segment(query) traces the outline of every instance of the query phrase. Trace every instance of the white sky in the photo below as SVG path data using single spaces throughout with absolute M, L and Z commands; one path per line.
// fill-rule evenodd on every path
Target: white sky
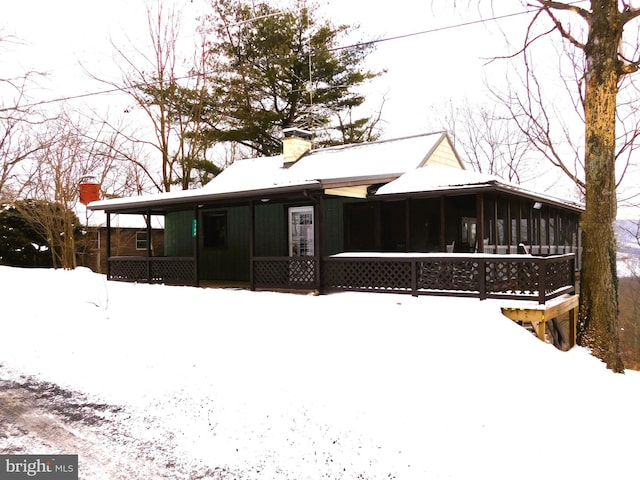
M 276 480 L 356 479 L 547 480 L 634 480 L 638 478 L 640 372 L 615 375 L 580 346 L 562 353 L 500 314 L 500 301 L 390 294 L 344 293 L 320 296 L 108 282 L 84 268 L 72 271 L 0 267 L 0 289 L 2 293 L 0 380 L 47 381 L 85 396 L 89 402 L 106 405 L 97 414 L 107 420 L 88 426 L 65 421 L 64 430 L 56 436 L 54 417 L 46 417 L 48 437 L 0 434 L 0 452 L 79 454 L 80 478 L 96 480 L 123 478 L 219 478 L 210 472 L 219 467 L 238 473 L 232 478 Z M 35 429 L 43 425 L 28 414 L 12 418 Z
M 461 102 L 465 96 L 475 103 L 491 101 L 484 88 L 484 80 L 493 85 L 505 84 L 504 62 L 487 63 L 488 58 L 504 55 L 514 50 L 521 40 L 530 15 L 519 15 L 493 22 L 444 30 L 380 43 L 370 59 L 372 69 L 387 69 L 387 73 L 367 86 L 368 108 L 375 109 L 379 107 L 382 97 L 387 96 L 383 114 L 384 139 L 442 129 L 437 110 L 450 101 Z M 25 43 L 21 46 L 12 44 L 0 45 L 0 67 L 5 77 L 11 72 L 20 73 L 29 68 L 50 73 L 36 98 L 46 100 L 109 89 L 105 85 L 88 80 L 79 63 L 97 75 L 118 77 L 113 65 L 110 38 L 126 49 L 133 41 L 138 47 L 148 43 L 144 1 L 118 0 L 107 2 L 89 2 L 81 0 L 26 0 L 18 2 L 7 2 L 3 5 L 0 30 L 3 36 L 14 35 Z M 320 0 L 321 15 L 330 18 L 336 23 L 359 24 L 360 28 L 357 39 L 386 38 L 461 24 L 473 20 L 524 11 L 519 0 L 493 2 L 493 12 L 477 12 L 474 5 L 467 11 L 467 2 L 458 2 L 457 9 L 451 1 L 397 0 L 393 4 L 363 0 Z M 205 0 L 185 0 L 175 2 L 183 9 L 181 37 L 190 45 L 193 40 L 194 19 L 206 4 Z M 77 101 L 87 109 L 95 107 L 119 115 L 130 106 L 127 98 L 114 95 L 101 95 Z M 513 47 L 506 46 L 503 31 L 507 32 Z M 536 69 L 541 69 L 546 59 L 538 59 Z M 130 113 L 127 122 L 136 121 Z M 640 184 L 632 181 L 628 185 Z
M 111 62 L 112 49 L 108 40 L 113 37 L 117 44 L 125 47 L 130 43 L 125 37 L 146 39 L 146 16 L 143 1 L 117 0 L 106 2 L 29 0 L 4 4 L 1 25 L 4 35 L 12 34 L 24 41 L 24 46 L 9 47 L 11 51 L 2 53 L 0 60 L 4 72 L 13 65 L 18 70 L 33 69 L 50 73 L 49 89 L 41 94 L 44 100 L 100 90 L 105 88 L 87 80 L 79 67 L 80 62 L 93 72 L 102 72 Z M 384 111 L 387 138 L 423 132 L 433 128 L 429 123 L 430 107 L 448 98 L 479 92 L 482 88 L 483 57 L 505 53 L 503 48 L 491 45 L 501 41 L 500 34 L 481 25 L 449 30 L 380 43 L 371 58 L 373 68 L 387 69 L 388 73 L 370 87 L 372 108 L 377 107 L 383 94 L 388 98 Z M 431 7 L 431 2 L 419 0 L 401 0 L 394 3 L 394 8 L 361 0 L 344 2 L 325 0 L 320 3 L 322 10 L 336 22 L 350 24 L 359 23 L 361 38 L 391 37 L 459 23 L 465 20 L 452 6 Z M 204 0 L 177 2 L 184 9 L 182 35 L 187 41 L 192 32 L 191 24 Z M 512 1 L 507 11 L 521 11 L 517 1 Z

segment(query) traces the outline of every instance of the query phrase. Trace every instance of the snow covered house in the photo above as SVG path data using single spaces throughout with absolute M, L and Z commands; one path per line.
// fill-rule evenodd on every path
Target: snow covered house
M 88 208 L 107 212 L 107 229 L 111 215 L 142 215 L 149 220 L 158 215 L 164 219 L 164 249 L 139 256 L 112 256 L 107 238 L 108 279 L 194 285 L 219 284 L 241 284 L 256 288 L 330 291 L 334 289 L 405 292 L 415 294 L 452 294 L 502 298 L 516 296 L 541 300 L 574 291 L 581 205 L 526 190 L 495 177 L 466 170 L 446 133 L 438 132 L 382 141 L 313 150 L 310 132 L 288 128 L 284 133 L 282 155 L 236 161 L 211 182 L 200 189 L 93 202 Z

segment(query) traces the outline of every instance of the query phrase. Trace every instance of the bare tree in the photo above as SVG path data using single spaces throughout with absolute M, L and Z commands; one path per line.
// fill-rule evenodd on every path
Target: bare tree
M 627 97 L 619 91 L 626 77 L 638 70 L 640 46 L 637 35 L 626 38 L 623 33 L 639 30 L 634 22 L 640 15 L 640 10 L 623 0 L 591 0 L 588 9 L 573 2 L 534 0 L 532 4 L 539 8 L 530 24 L 521 51 L 525 64 L 525 71 L 522 77 L 527 88 L 524 96 L 513 94 L 506 99 L 513 109 L 514 118 L 528 121 L 526 132 L 532 132 L 530 139 L 551 162 L 566 173 L 584 192 L 586 208 L 582 219 L 583 239 L 583 260 L 581 276 L 580 321 L 579 341 L 616 372 L 624 371 L 619 349 L 618 302 L 614 224 L 617 208 L 616 161 L 636 146 L 638 131 L 628 125 L 628 119 L 620 116 Z M 545 100 L 545 90 L 534 66 L 532 52 L 534 43 L 553 33 L 562 37 L 566 57 L 572 60 L 576 88 L 567 88 L 577 94 L 574 108 L 583 121 L 584 144 L 574 148 L 572 158 L 556 148 L 558 144 L 553 137 L 556 113 L 550 106 L 553 100 Z M 574 132 L 567 126 L 560 133 L 571 145 Z M 616 135 L 623 120 L 628 129 Z
M 30 100 L 27 92 L 33 81 L 39 75 L 33 72 L 28 72 L 17 78 L 0 78 L 0 200 L 9 200 L 20 194 L 20 184 L 13 180 L 18 166 L 36 152 L 45 146 L 38 142 L 36 138 L 36 129 L 44 124 L 48 119 L 46 115 L 29 106 Z
M 144 47 L 132 40 L 126 49 L 112 43 L 117 55 L 122 78 L 116 82 L 100 79 L 90 74 L 93 78 L 108 84 L 129 95 L 136 105 L 127 111 L 132 115 L 137 111 L 141 111 L 151 127 L 151 133 L 147 136 L 137 133 L 120 131 L 128 140 L 153 151 L 161 158 L 160 179 L 153 178 L 152 170 L 145 170 L 159 191 L 169 191 L 176 183 L 183 189 L 189 188 L 194 183 L 194 170 L 205 160 L 208 144 L 202 140 L 200 119 L 208 101 L 207 76 L 203 74 L 206 63 L 207 49 L 205 39 L 201 37 L 190 63 L 182 63 L 179 41 L 181 14 L 173 8 L 166 8 L 162 0 L 156 0 L 154 5 L 147 4 L 147 30 L 149 42 Z
M 473 105 L 466 98 L 461 104 L 455 104 L 450 100 L 445 107 L 437 107 L 439 112 L 447 112 L 441 116 L 444 125 L 438 126 L 452 133 L 454 144 L 456 148 L 463 152 L 465 161 L 476 171 L 498 176 L 504 179 L 517 184 L 526 183 L 538 177 L 538 172 L 534 164 L 537 160 L 531 153 L 531 146 L 528 140 L 510 116 L 508 111 L 504 111 L 500 103 Z
M 63 111 L 55 121 L 50 121 L 40 133 L 37 142 L 44 146 L 34 153 L 30 159 L 21 164 L 19 179 L 23 186 L 21 195 L 26 201 L 16 203 L 21 213 L 31 226 L 47 239 L 53 258 L 53 267 L 76 268 L 76 242 L 81 226 L 75 212 L 79 197 L 79 185 L 84 177 L 93 176 L 101 183 L 115 181 L 118 159 L 112 155 L 112 151 L 104 147 L 106 141 L 95 141 L 96 132 L 93 124 L 84 125 Z M 119 171 L 117 177 L 123 172 Z

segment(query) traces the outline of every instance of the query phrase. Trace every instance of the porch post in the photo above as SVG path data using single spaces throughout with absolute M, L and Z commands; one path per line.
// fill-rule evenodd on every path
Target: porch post
M 505 229 L 507 249 L 507 254 L 511 254 L 512 240 L 512 230 L 511 226 L 512 216 L 512 204 L 511 199 L 509 196 L 506 200 L 507 210 L 507 214 L 506 216 L 504 229 Z
M 249 204 L 249 256 L 250 266 L 249 264 L 250 282 L 250 290 L 255 291 L 254 265 L 255 245 L 255 201 L 250 199 Z
M 106 219 L 106 277 L 108 281 L 110 278 L 110 271 L 111 271 L 110 267 L 111 247 L 111 212 L 107 212 Z
M 147 253 L 147 283 L 151 283 L 152 279 L 151 257 L 152 255 L 152 242 L 151 219 L 151 213 L 148 208 L 146 211 L 146 221 L 147 243 L 147 250 L 146 255 Z
M 445 208 L 445 197 L 441 195 L 440 200 L 440 252 L 446 252 L 446 234 L 445 230 L 446 228 L 445 213 L 446 215 Z
M 200 254 L 199 247 L 199 233 L 200 229 L 199 224 L 199 209 L 197 203 L 194 208 L 192 223 L 192 237 L 194 264 L 194 276 L 193 280 L 195 286 L 199 286 L 199 258 Z
M 535 260 L 539 263 L 538 276 L 538 289 L 539 287 L 538 296 L 538 304 L 544 304 L 546 300 L 546 289 L 548 269 L 548 262 L 546 257 L 540 257 Z
M 315 277 L 316 289 L 321 293 L 323 289 L 323 278 L 322 257 L 323 243 L 322 224 L 323 204 L 322 195 L 318 198 L 314 198 L 314 237 L 316 240 L 316 244 L 314 250 L 315 262 L 316 266 Z
M 411 246 L 411 236 L 410 219 L 411 221 L 410 209 L 411 201 L 407 198 L 405 201 L 405 251 L 408 252 L 412 251 Z
M 480 237 L 476 239 L 477 243 L 477 252 L 484 253 L 484 243 L 485 233 L 484 229 L 485 225 L 484 204 L 484 195 L 481 193 L 477 193 L 477 213 L 478 217 L 477 232 L 477 236 Z
M 498 246 L 501 240 L 499 236 L 498 215 L 499 208 L 499 204 L 500 200 L 498 196 L 494 195 L 493 208 L 492 214 L 493 218 L 493 232 L 494 238 L 495 252 L 498 253 Z

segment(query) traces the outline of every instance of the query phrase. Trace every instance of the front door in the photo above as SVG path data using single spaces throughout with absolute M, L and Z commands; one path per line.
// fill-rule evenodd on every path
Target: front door
M 314 213 L 312 205 L 302 207 L 293 207 L 289 208 L 289 256 L 313 256 L 315 252 L 314 247 Z
M 312 206 L 305 206 L 303 207 L 293 207 L 289 208 L 288 217 L 289 257 L 313 257 L 315 253 L 314 228 L 314 210 Z M 315 281 L 315 258 L 301 259 L 291 258 L 289 265 L 289 283 L 296 284 L 313 285 Z

